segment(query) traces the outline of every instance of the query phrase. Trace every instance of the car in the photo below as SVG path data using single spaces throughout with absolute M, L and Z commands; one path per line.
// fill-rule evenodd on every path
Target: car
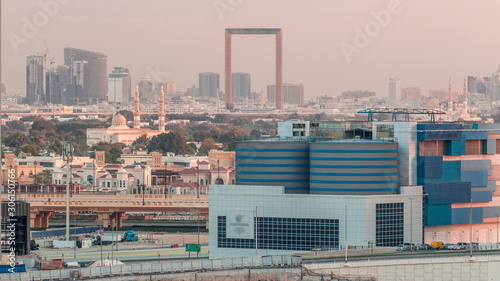
M 460 242 L 456 244 L 458 245 L 457 246 L 462 250 L 469 249 L 469 243 L 461 242 Z
M 407 250 L 411 251 L 416 250 L 416 248 L 415 244 L 411 243 L 404 243 L 403 245 L 407 247 Z
M 444 243 L 442 242 L 436 241 L 432 241 L 430 245 L 435 249 L 444 249 L 445 247 Z
M 450 250 L 460 250 L 460 247 L 456 244 L 451 243 L 447 243 L 446 245 L 445 243 L 445 249 Z
M 419 244 L 418 250 L 430 250 L 434 249 L 431 245 L 427 244 L 421 244 L 420 246 Z
M 399 244 L 396 249 L 398 251 L 408 251 L 410 249 L 408 245 L 400 244 Z

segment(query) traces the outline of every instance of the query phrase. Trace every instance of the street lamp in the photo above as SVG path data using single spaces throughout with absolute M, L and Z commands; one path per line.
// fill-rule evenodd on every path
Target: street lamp
M 410 252 L 414 251 L 413 250 L 413 230 L 412 232 L 413 224 L 413 218 L 412 220 L 413 212 L 413 200 L 416 198 L 411 197 L 407 199 L 409 199 L 411 204 L 410 205 Z
M 470 204 L 470 211 L 469 216 L 470 232 L 470 242 L 469 246 L 470 250 L 470 258 L 472 259 L 473 238 L 472 235 L 472 199 L 471 197 Z
M 499 222 L 498 218 L 498 214 L 495 214 L 496 218 L 497 235 L 497 245 L 499 242 L 499 233 L 498 222 Z
M 36 174 L 37 174 L 36 169 L 37 164 L 38 164 L 36 160 L 34 162 L 34 172 L 35 170 L 34 175 L 34 197 L 36 198 L 37 185 Z
M 143 203 L 143 207 L 145 204 L 145 185 L 144 181 L 145 177 L 145 167 L 143 166 L 141 166 L 142 174 L 143 181 L 142 184 L 142 193 Z

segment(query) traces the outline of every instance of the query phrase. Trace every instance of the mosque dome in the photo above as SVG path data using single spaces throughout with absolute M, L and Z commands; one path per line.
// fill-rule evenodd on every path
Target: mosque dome
M 127 122 L 126 118 L 122 115 L 120 114 L 116 114 L 112 119 L 112 126 L 113 128 L 120 127 L 125 127 L 127 126 Z

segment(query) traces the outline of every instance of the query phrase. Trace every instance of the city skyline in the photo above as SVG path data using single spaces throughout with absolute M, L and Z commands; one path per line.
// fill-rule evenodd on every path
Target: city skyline
M 224 73 L 224 28 L 251 27 L 283 28 L 283 83 L 303 83 L 308 90 L 304 93 L 306 99 L 322 95 L 336 96 L 347 90 L 375 90 L 378 97 L 387 96 L 387 82 L 390 77 L 400 77 L 401 88 L 420 86 L 424 95 L 430 90 L 447 90 L 449 76 L 458 84 L 467 76 L 489 76 L 499 68 L 500 56 L 493 55 L 499 42 L 482 30 L 496 24 L 494 12 L 500 5 L 493 1 L 483 1 L 481 6 L 467 1 L 414 2 L 393 0 L 370 3 L 355 1 L 317 1 L 305 3 L 298 1 L 229 1 L 225 0 L 205 1 L 152 1 L 138 10 L 131 0 L 120 1 L 120 13 L 116 14 L 114 9 L 118 2 L 76 1 L 48 0 L 21 4 L 12 0 L 3 0 L 2 60 L 4 69 L 2 80 L 11 94 L 25 93 L 25 62 L 27 56 L 48 53 L 48 59 L 54 57 L 55 65 L 63 65 L 63 48 L 70 47 L 105 53 L 108 57 L 108 70 L 120 66 L 130 69 L 133 86 L 146 74 L 158 82 L 175 81 L 179 91 L 197 84 L 198 73 L 207 72 Z M 252 90 L 259 92 L 274 81 L 274 38 L 266 36 L 235 36 L 233 43 L 234 55 L 233 72 L 246 72 L 252 74 Z M 53 4 L 45 7 L 39 3 Z

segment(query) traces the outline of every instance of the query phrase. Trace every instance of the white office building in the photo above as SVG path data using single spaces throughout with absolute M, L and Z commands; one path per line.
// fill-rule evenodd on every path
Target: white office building
M 379 195 L 322 195 L 286 194 L 283 186 L 232 185 L 213 185 L 209 187 L 210 193 L 209 219 L 210 227 L 209 241 L 210 249 L 210 258 L 243 257 L 309 252 L 313 250 L 344 249 L 345 245 L 352 247 L 376 247 L 392 246 L 396 243 L 411 242 L 416 244 L 422 242 L 422 186 L 401 186 L 401 194 Z

